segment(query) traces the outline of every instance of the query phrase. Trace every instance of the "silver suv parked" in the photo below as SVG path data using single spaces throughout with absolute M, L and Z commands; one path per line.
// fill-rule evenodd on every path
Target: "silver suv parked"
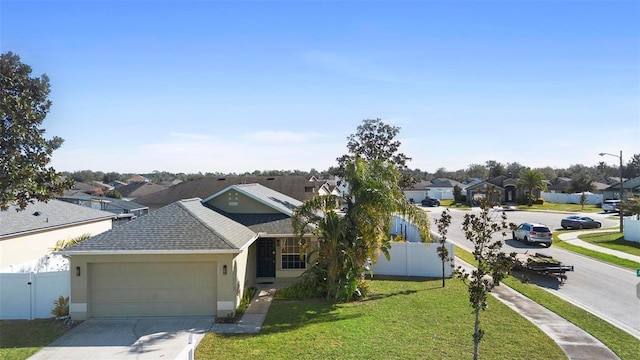
M 602 208 L 605 213 L 611 212 L 615 212 L 619 211 L 618 206 L 620 204 L 620 200 L 605 200 L 602 204 Z
M 549 227 L 543 224 L 535 223 L 522 223 L 513 231 L 512 236 L 514 240 L 522 241 L 526 244 L 541 244 L 547 247 L 551 247 L 553 234 Z

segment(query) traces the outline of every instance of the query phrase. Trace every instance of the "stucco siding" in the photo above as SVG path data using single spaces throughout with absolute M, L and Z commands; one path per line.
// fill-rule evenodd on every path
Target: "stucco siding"
M 112 219 L 106 219 L 97 222 L 68 226 L 50 230 L 45 230 L 24 235 L 18 235 L 0 240 L 0 269 L 3 269 L 37 259 L 51 252 L 57 241 L 74 238 L 84 234 L 96 235 L 104 232 L 112 228 Z

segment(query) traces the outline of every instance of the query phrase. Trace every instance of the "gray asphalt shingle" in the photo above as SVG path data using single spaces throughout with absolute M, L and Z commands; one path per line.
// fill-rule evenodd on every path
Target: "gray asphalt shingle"
M 246 227 L 220 214 L 205 207 L 199 198 L 177 201 L 154 212 L 106 232 L 93 237 L 65 250 L 68 253 L 91 251 L 130 251 L 153 250 L 161 251 L 180 250 L 237 250 L 254 240 L 257 234 Z
M 46 203 L 42 202 L 37 202 L 30 204 L 22 211 L 17 212 L 15 206 L 10 206 L 8 210 L 0 212 L 0 238 L 59 227 L 99 221 L 113 218 L 114 214 L 109 212 L 93 209 L 86 207 L 57 200 L 51 200 Z

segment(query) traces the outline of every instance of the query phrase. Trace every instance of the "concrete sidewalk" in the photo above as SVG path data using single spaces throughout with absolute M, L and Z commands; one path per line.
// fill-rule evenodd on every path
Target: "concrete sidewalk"
M 604 232 L 609 232 L 612 230 L 592 230 L 590 231 L 573 231 L 565 233 L 558 235 L 561 240 L 573 245 L 596 251 L 602 253 L 613 255 L 617 257 L 634 261 L 640 263 L 640 256 L 635 255 L 620 251 L 615 250 L 600 246 L 589 243 L 582 240 L 578 239 L 578 236 L 586 234 Z

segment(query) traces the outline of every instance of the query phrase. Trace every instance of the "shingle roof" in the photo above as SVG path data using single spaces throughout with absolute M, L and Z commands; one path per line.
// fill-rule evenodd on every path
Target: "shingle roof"
M 16 212 L 15 207 L 11 205 L 7 211 L 0 211 L 0 238 L 7 236 L 14 236 L 20 234 L 49 229 L 64 226 L 74 225 L 99 221 L 113 218 L 114 214 L 109 212 L 93 209 L 86 207 L 57 200 L 51 200 L 46 203 L 42 202 L 37 202 L 33 204 L 29 204 L 23 211 Z
M 261 176 L 231 176 L 227 177 L 207 177 L 195 180 L 187 181 L 181 183 L 161 191 L 148 195 L 137 197 L 135 201 L 138 203 L 149 206 L 166 205 L 179 200 L 194 197 L 205 198 L 222 190 L 232 185 L 257 183 L 283 194 L 300 201 L 304 201 L 314 194 L 325 181 L 311 181 L 303 176 L 275 176 L 271 177 Z M 308 192 L 304 190 L 312 185 L 315 192 Z
M 86 194 L 73 194 L 75 195 L 63 196 L 59 197 L 60 200 L 75 203 L 71 201 L 88 201 L 93 200 L 99 202 L 107 202 L 115 207 L 130 211 L 144 209 L 148 209 L 148 207 L 134 202 L 120 199 L 98 196 L 94 196 Z
M 228 213 L 216 208 L 211 207 L 211 209 L 247 227 L 256 233 L 277 234 L 281 235 L 284 234 L 293 234 L 294 232 L 292 225 L 292 221 L 290 216 L 283 214 L 262 214 Z
M 143 251 L 154 250 L 158 251 L 237 250 L 249 244 L 257 237 L 256 233 L 239 223 L 205 207 L 199 198 L 195 198 L 175 202 L 154 212 L 84 241 L 72 247 L 65 249 L 64 253 L 71 255 L 75 252 L 125 251 Z
M 160 185 L 151 183 L 141 182 L 133 183 L 118 188 L 117 191 L 124 197 L 131 197 L 135 198 L 144 196 L 152 194 L 167 189 L 167 187 Z

